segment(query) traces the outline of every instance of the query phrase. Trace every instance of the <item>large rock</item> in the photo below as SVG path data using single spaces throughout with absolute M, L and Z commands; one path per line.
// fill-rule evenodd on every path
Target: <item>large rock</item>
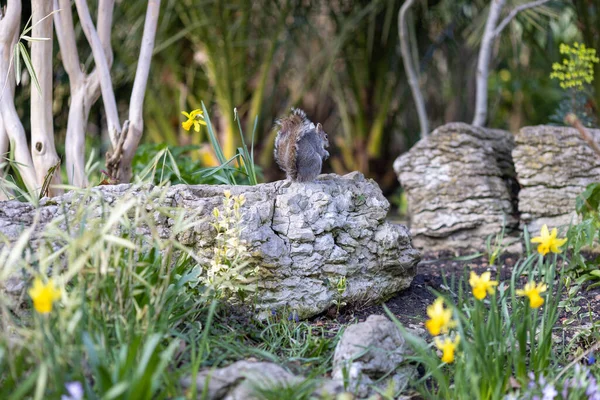
M 306 378 L 294 375 L 279 365 L 268 362 L 259 362 L 252 360 L 240 360 L 224 368 L 214 369 L 205 369 L 199 372 L 195 378 L 198 399 L 223 400 L 256 400 L 266 398 L 259 393 L 267 391 L 272 394 L 283 391 L 289 392 L 295 388 L 306 384 Z M 335 395 L 344 392 L 343 382 L 324 379 L 320 381 L 313 379 L 309 388 L 314 398 L 331 398 Z M 181 383 L 184 388 L 189 388 L 192 384 L 193 377 L 189 376 L 183 379 Z
M 385 392 L 390 385 L 394 386 L 393 392 L 403 391 L 408 387 L 410 379 L 416 375 L 416 366 L 407 364 L 406 355 L 409 349 L 397 326 L 393 322 L 381 315 L 370 315 L 366 321 L 347 327 L 337 345 L 334 356 L 332 378 L 340 382 L 346 379 L 349 390 L 360 398 L 365 398 L 380 391 Z
M 571 221 L 576 222 L 575 205 L 575 198 L 582 193 L 588 184 L 600 181 L 600 159 L 581 137 L 578 131 L 573 128 L 550 126 L 523 127 L 515 137 L 516 144 L 513 155 L 518 180 L 521 187 L 518 206 L 522 222 L 529 230 L 537 235 L 541 226 L 546 223 L 549 227 L 568 226 Z M 600 142 L 600 130 L 589 130 L 597 142 Z
M 519 225 L 516 215 L 516 195 L 518 188 L 515 181 L 511 153 L 514 146 L 512 134 L 506 131 L 480 128 L 462 123 L 450 123 L 438 128 L 429 136 L 421 140 L 408 152 L 399 157 L 393 165 L 407 196 L 414 246 L 427 252 L 449 250 L 458 253 L 484 250 L 487 236 L 500 232 L 504 223 L 509 231 Z
M 374 181 L 365 179 L 359 172 L 344 176 L 322 175 L 316 182 L 303 184 L 280 181 L 251 187 L 247 186 L 179 185 L 168 188 L 138 187 L 127 185 L 103 186 L 82 192 L 71 192 L 59 197 L 43 200 L 38 208 L 19 202 L 0 202 L 0 234 L 14 242 L 25 228 L 33 226 L 31 245 L 34 249 L 43 238 L 45 225 L 59 217 L 64 221 L 65 210 L 71 225 L 84 208 L 86 221 L 91 221 L 125 200 L 139 202 L 147 209 L 153 211 L 157 234 L 164 238 L 172 236 L 176 219 L 186 218 L 192 227 L 176 235 L 180 242 L 194 249 L 201 265 L 209 265 L 214 253 L 215 236 L 213 208 L 223 209 L 223 191 L 229 189 L 233 195 L 244 194 L 247 200 L 242 207 L 242 238 L 246 240 L 254 263 L 269 272 L 261 276 L 256 301 L 261 317 L 276 309 L 287 308 L 303 319 L 324 312 L 338 301 L 351 305 L 379 302 L 408 287 L 415 274 L 420 255 L 412 246 L 408 230 L 403 226 L 385 222 L 389 204 Z M 342 295 L 338 294 L 335 283 L 342 277 L 346 277 L 347 289 Z M 81 229 L 70 229 L 73 235 L 83 234 Z M 143 233 L 143 226 L 137 230 Z

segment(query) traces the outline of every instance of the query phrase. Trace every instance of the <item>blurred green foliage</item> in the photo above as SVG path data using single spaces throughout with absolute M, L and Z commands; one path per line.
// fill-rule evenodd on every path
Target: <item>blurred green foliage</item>
M 207 128 L 190 134 L 181 128 L 180 111 L 196 108 L 204 101 L 212 117 L 214 130 L 226 159 L 234 155 L 241 144 L 238 127 L 232 109 L 237 108 L 248 145 L 253 131 L 256 163 L 262 167 L 266 181 L 284 177 L 273 162 L 273 122 L 294 106 L 303 108 L 314 122 L 322 122 L 332 141 L 331 159 L 325 172 L 344 173 L 356 169 L 377 180 L 387 194 L 391 194 L 398 185 L 391 167 L 393 159 L 418 140 L 418 122 L 403 67 L 398 44 L 397 19 L 402 0 L 283 0 L 275 2 L 263 0 L 163 0 L 151 73 L 145 105 L 145 142 L 173 146 L 198 145 L 182 153 L 194 163 L 192 168 L 209 166 L 210 158 L 205 156 L 209 139 Z M 574 0 L 552 2 L 518 14 L 497 40 L 490 76 L 489 126 L 515 131 L 525 125 L 548 123 L 564 97 L 558 83 L 549 79 L 552 63 L 560 61 L 559 44 L 583 43 L 589 48 L 600 49 L 599 14 L 596 2 Z M 476 66 L 479 44 L 489 7 L 488 0 L 417 1 L 409 16 L 408 26 L 431 127 L 452 121 L 470 121 L 473 113 Z M 123 110 L 127 103 L 135 71 L 145 12 L 145 2 L 117 0 L 112 41 L 115 59 L 112 71 L 117 98 Z M 62 153 L 69 97 L 67 77 L 57 56 L 56 63 L 54 108 L 58 149 Z M 90 114 L 89 145 L 100 157 L 107 148 L 104 118 L 98 103 Z M 75 21 L 83 66 L 87 71 L 93 67 L 93 62 L 77 21 Z M 584 103 L 592 114 L 598 115 L 599 83 L 599 78 Z M 23 120 L 28 124 L 27 94 L 18 90 L 18 107 Z M 524 1 L 507 1 L 502 17 Z M 23 13 L 23 25 L 28 17 L 27 5 Z M 142 153 L 136 160 L 147 160 Z M 597 77 L 599 65 L 594 64 Z

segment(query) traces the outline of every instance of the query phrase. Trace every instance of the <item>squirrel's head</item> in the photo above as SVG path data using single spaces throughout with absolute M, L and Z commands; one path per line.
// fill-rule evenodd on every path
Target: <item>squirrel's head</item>
M 322 126 L 321 123 L 317 123 L 316 127 L 316 131 L 318 135 L 322 142 L 324 148 L 328 148 L 329 146 L 329 142 L 327 133 L 324 131 Z

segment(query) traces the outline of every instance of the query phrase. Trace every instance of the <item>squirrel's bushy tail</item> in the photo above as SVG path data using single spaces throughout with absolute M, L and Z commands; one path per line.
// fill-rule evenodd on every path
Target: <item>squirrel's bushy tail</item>
M 314 124 L 307 118 L 304 111 L 293 107 L 290 115 L 283 117 L 276 121 L 276 124 L 279 128 L 275 142 L 274 155 L 276 161 L 282 170 L 286 171 L 287 176 L 292 180 L 297 180 L 297 168 L 296 164 L 297 154 L 297 144 L 304 134 L 314 128 Z

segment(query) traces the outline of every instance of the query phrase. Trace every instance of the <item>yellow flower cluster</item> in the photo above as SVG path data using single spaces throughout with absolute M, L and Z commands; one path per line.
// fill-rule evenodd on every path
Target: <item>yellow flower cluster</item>
M 451 328 L 453 328 L 457 325 L 456 321 L 452 319 L 453 314 L 452 309 L 445 307 L 443 298 L 438 297 L 433 303 L 427 307 L 427 315 L 429 318 L 425 323 L 426 328 L 432 336 L 437 336 L 434 340 L 434 344 L 442 353 L 441 360 L 445 363 L 453 363 L 455 358 L 455 352 L 460 342 L 460 337 L 457 333 L 452 338 L 449 333 Z M 480 275 L 471 270 L 469 284 L 472 289 L 472 293 L 474 298 L 480 301 L 484 299 L 488 294 L 493 295 L 495 288 L 499 285 L 498 281 L 492 280 L 490 272 L 485 272 Z M 557 238 L 557 230 L 555 227 L 550 234 L 547 226 L 545 224 L 541 229 L 540 236 L 532 239 L 532 243 L 539 243 L 538 252 L 543 255 L 549 252 L 557 253 L 561 252 L 559 248 L 566 243 L 566 239 L 561 239 Z M 547 285 L 543 283 L 528 282 L 523 288 L 515 291 L 516 295 L 520 296 L 527 297 L 529 301 L 529 307 L 536 309 L 540 307 L 544 304 L 544 300 L 540 294 L 547 290 Z M 438 337 L 441 333 L 447 335 L 443 340 Z
M 444 300 L 439 296 L 432 305 L 428 306 L 427 311 L 429 318 L 425 323 L 426 328 L 432 336 L 437 336 L 442 333 L 447 334 L 450 328 L 456 327 L 456 321 L 452 319 L 452 310 L 444 307 Z M 446 363 L 452 363 L 454 360 L 454 354 L 460 339 L 459 335 L 455 335 L 454 339 L 446 337 L 443 341 L 436 337 L 434 342 L 437 348 L 442 351 L 442 361 Z
M 30 288 L 28 292 L 33 301 L 34 309 L 41 314 L 46 314 L 51 312 L 53 307 L 53 302 L 61 298 L 61 291 L 56 286 L 53 280 L 49 279 L 45 285 L 40 277 L 34 279 L 32 288 Z
M 241 223 L 242 218 L 241 209 L 245 202 L 245 195 L 232 196 L 230 190 L 225 190 L 222 211 L 216 208 L 212 212 L 216 220 L 213 225 L 217 232 L 214 256 L 206 273 L 206 277 L 201 279 L 203 283 L 213 286 L 221 290 L 230 291 L 234 289 L 237 283 L 257 274 L 259 268 L 245 268 L 248 264 L 251 256 L 249 252 L 245 241 L 241 239 L 242 228 Z
M 561 44 L 559 49 L 561 54 L 567 55 L 568 59 L 563 59 L 562 63 L 554 63 L 552 66 L 553 71 L 550 75 L 550 79 L 559 79 L 560 85 L 563 89 L 571 88 L 575 88 L 579 90 L 583 89 L 584 85 L 593 82 L 594 76 L 594 64 L 600 61 L 596 54 L 596 50 L 587 48 L 584 44 L 580 44 L 576 42 L 572 47 L 565 44 Z

